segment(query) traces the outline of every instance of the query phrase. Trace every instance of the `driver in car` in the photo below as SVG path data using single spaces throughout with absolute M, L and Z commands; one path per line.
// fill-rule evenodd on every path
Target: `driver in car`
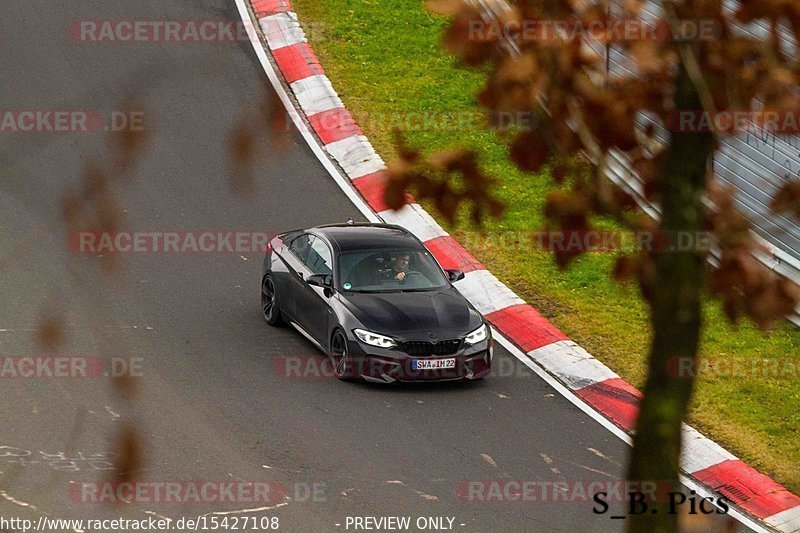
M 394 280 L 401 281 L 405 279 L 410 262 L 410 255 L 401 253 L 395 257 L 394 265 L 390 268 L 379 272 L 380 279 L 387 280 Z

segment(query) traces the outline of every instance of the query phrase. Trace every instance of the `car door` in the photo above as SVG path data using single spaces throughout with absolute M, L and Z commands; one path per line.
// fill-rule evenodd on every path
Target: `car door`
M 296 293 L 296 307 L 298 319 L 304 329 L 320 342 L 323 346 L 327 346 L 328 342 L 327 336 L 329 319 L 333 314 L 330 304 L 330 296 L 326 296 L 323 288 L 303 283 L 302 289 Z M 315 274 L 330 275 L 332 280 L 333 268 L 333 258 L 331 250 L 326 242 L 317 236 L 310 235 L 310 248 L 304 262 L 307 273 L 306 277 Z
M 303 293 L 305 281 L 309 273 L 305 263 L 311 249 L 311 241 L 312 235 L 306 233 L 294 238 L 289 244 L 289 253 L 283 255 L 288 268 L 289 272 L 286 294 L 286 298 L 281 301 L 281 306 L 284 311 L 302 326 L 301 317 L 298 316 L 297 301 L 298 295 Z

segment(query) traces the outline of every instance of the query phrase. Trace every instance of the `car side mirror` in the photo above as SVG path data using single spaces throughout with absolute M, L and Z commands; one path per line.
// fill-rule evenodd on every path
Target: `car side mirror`
M 328 289 L 332 288 L 332 280 L 330 275 L 324 274 L 315 274 L 307 277 L 307 282 L 309 285 L 316 286 Z
M 455 282 L 461 280 L 465 278 L 465 274 L 462 270 L 452 269 L 451 269 L 446 270 L 446 271 L 451 282 Z

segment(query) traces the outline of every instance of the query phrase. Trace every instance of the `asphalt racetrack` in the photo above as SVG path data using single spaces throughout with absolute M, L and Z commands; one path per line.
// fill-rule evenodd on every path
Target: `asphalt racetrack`
M 107 157 L 107 135 L 97 132 L 4 132 L 0 144 L 0 251 L 0 354 L 20 357 L 50 354 L 33 340 L 39 317 L 50 312 L 65 319 L 65 341 L 57 353 L 136 361 L 141 374 L 136 400 L 126 402 L 106 377 L 0 380 L 0 517 L 89 519 L 206 516 L 275 516 L 283 531 L 345 531 L 350 517 L 430 517 L 450 517 L 456 531 L 618 531 L 625 522 L 609 518 L 623 507 L 614 503 L 605 515 L 592 514 L 592 501 L 467 502 L 461 489 L 471 480 L 563 482 L 616 481 L 624 474 L 627 446 L 496 344 L 494 374 L 481 383 L 386 386 L 341 383 L 311 371 L 287 376 L 285 361 L 300 358 L 305 369 L 321 368 L 324 357 L 294 330 L 269 328 L 259 311 L 261 253 L 124 253 L 118 273 L 104 275 L 95 256 L 71 252 L 60 206 L 66 192 L 81 185 L 84 167 Z M 149 144 L 132 180 L 112 183 L 125 230 L 275 232 L 362 217 L 295 132 L 284 142 L 268 133 L 254 171 L 256 189 L 252 194 L 236 195 L 230 188 L 230 133 L 244 118 L 257 125 L 254 109 L 264 105 L 267 80 L 249 43 L 84 42 L 69 29 L 81 20 L 239 20 L 232 0 L 182 1 L 8 0 L 0 4 L 0 39 L 3 55 L 0 107 L 7 110 L 91 110 L 109 119 L 131 95 L 141 108 Z M 108 480 L 107 466 L 120 454 L 114 443 L 124 423 L 134 428 L 142 450 L 142 465 L 136 479 L 154 482 L 268 482 L 285 490 L 287 498 L 268 503 L 139 501 L 120 505 L 87 502 L 75 493 L 75 483 Z

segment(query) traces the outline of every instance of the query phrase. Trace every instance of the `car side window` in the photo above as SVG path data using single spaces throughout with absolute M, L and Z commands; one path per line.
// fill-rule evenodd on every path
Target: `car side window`
M 299 260 L 304 263 L 307 261 L 311 247 L 312 236 L 308 234 L 303 234 L 293 240 L 290 245 L 290 249 Z
M 311 236 L 310 250 L 305 261 L 306 266 L 315 274 L 332 274 L 332 266 L 333 264 L 331 251 L 325 242 L 317 237 Z

